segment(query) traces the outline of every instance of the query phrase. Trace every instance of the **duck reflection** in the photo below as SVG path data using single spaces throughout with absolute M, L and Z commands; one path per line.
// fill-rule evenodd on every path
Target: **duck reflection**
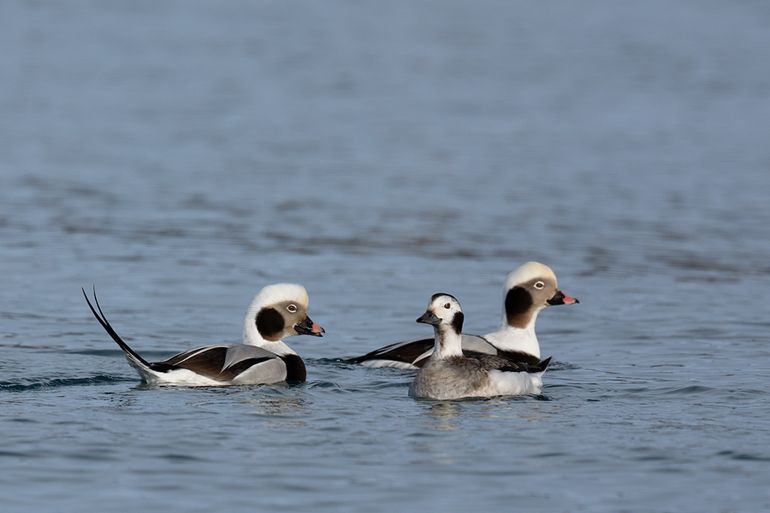
M 426 412 L 432 419 L 433 427 L 440 430 L 453 430 L 458 427 L 455 421 L 460 416 L 460 405 L 456 402 L 435 402 Z
M 252 410 L 252 415 L 262 418 L 266 427 L 286 429 L 286 428 L 301 429 L 307 427 L 305 420 L 308 408 L 312 402 L 307 397 L 302 396 L 275 394 L 261 394 L 249 398 L 245 402 L 251 406 Z

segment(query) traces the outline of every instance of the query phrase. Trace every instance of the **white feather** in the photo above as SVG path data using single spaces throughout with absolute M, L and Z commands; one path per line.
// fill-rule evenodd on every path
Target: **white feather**
M 263 338 L 259 332 L 254 321 L 260 310 L 264 307 L 286 301 L 292 301 L 296 302 L 307 309 L 309 304 L 309 297 L 307 291 L 302 285 L 285 283 L 276 284 L 265 286 L 253 299 L 248 309 L 244 322 L 243 342 L 246 344 L 257 345 L 271 351 L 276 352 L 268 346 L 272 343 Z M 295 353 L 281 342 L 282 347 L 275 346 L 277 350 L 284 351 L 276 354 L 285 354 L 288 352 Z
M 483 395 L 516 395 L 539 394 L 542 388 L 542 381 L 541 377 L 543 373 L 532 374 L 524 372 L 509 372 L 497 370 L 490 370 L 488 388 Z
M 418 368 L 416 366 L 409 363 L 393 360 L 366 360 L 362 362 L 361 361 L 361 365 L 372 368 L 394 368 L 398 369 L 413 370 Z
M 536 278 L 549 278 L 553 280 L 554 285 L 557 285 L 557 281 L 556 276 L 550 267 L 541 263 L 532 261 L 524 264 L 508 274 L 503 292 L 504 297 L 510 289 L 516 286 L 527 282 Z
M 485 335 L 484 338 L 486 339 L 498 349 L 505 351 L 515 351 L 524 352 L 540 358 L 540 348 L 535 329 L 535 323 L 537 312 L 534 315 L 532 320 L 526 328 L 518 328 L 510 326 L 506 324 L 496 331 Z

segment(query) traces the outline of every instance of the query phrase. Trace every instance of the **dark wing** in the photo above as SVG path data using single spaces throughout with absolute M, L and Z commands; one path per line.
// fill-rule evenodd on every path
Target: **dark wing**
M 374 360 L 381 360 L 404 363 L 422 367 L 425 363 L 434 346 L 434 338 L 428 338 L 412 341 L 394 343 L 358 357 L 350 358 L 345 362 L 354 363 L 361 363 Z M 475 354 L 496 354 L 497 349 L 483 337 L 475 335 L 462 334 L 463 351 L 467 353 L 471 352 Z
M 175 355 L 165 361 L 151 364 L 153 370 L 164 372 L 177 369 L 186 369 L 211 379 L 222 381 L 229 381 L 253 366 L 266 361 L 278 358 L 275 354 L 255 346 L 240 344 L 212 346 L 198 348 Z
M 483 367 L 488 370 L 498 370 L 506 372 L 515 372 L 538 373 L 544 372 L 550 363 L 551 357 L 541 361 L 537 360 L 536 364 L 529 364 L 525 362 L 515 362 L 503 357 L 483 354 L 472 354 L 467 356 L 480 362 Z
M 211 347 L 200 347 L 179 353 L 160 363 L 171 365 L 175 365 L 193 356 L 198 353 L 203 351 L 215 349 L 212 345 Z M 222 346 L 222 348 L 226 348 L 226 346 Z M 219 349 L 219 346 L 215 347 Z
M 540 364 L 540 360 L 538 357 L 528 353 L 517 351 L 508 351 L 498 350 L 497 355 L 498 356 L 505 359 L 517 364 L 521 364 L 521 363 L 532 366 L 536 366 Z
M 421 366 L 424 362 L 426 358 L 416 361 L 419 357 L 433 348 L 434 342 L 434 338 L 428 338 L 414 341 L 395 343 L 370 352 L 362 356 L 347 359 L 346 362 L 353 363 L 363 363 L 367 361 L 378 360 L 386 360 Z

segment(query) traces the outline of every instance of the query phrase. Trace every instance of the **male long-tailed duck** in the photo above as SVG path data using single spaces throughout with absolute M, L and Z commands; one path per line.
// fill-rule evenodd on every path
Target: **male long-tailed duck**
M 498 330 L 483 336 L 466 334 L 462 335 L 462 347 L 465 352 L 497 355 L 515 362 L 521 362 L 536 365 L 540 360 L 540 349 L 535 330 L 535 324 L 539 312 L 548 306 L 579 303 L 577 299 L 567 295 L 558 289 L 556 276 L 548 266 L 537 262 L 528 262 L 508 274 L 504 287 L 503 316 L 502 326 Z M 428 338 L 413 341 L 394 343 L 361 356 L 348 359 L 348 363 L 359 363 L 372 367 L 391 367 L 407 369 L 419 368 L 426 363 L 433 350 L 434 340 Z
M 254 298 L 247 312 L 244 324 L 243 344 L 220 344 L 200 347 L 177 354 L 161 362 L 148 362 L 128 345 L 116 332 L 108 321 L 100 306 L 94 290 L 96 310 L 83 289 L 83 294 L 94 316 L 105 330 L 124 352 L 129 364 L 135 368 L 144 382 L 156 385 L 209 386 L 265 384 L 284 382 L 305 382 L 306 370 L 303 360 L 281 339 L 295 335 L 311 335 L 321 337 L 324 329 L 309 318 L 307 312 L 309 298 L 306 289 L 300 285 L 281 283 L 264 287 Z
M 487 397 L 503 395 L 514 395 L 535 394 L 540 392 L 542 385 L 541 377 L 550 362 L 550 358 L 533 364 L 517 363 L 499 356 L 484 354 L 467 355 L 463 352 L 461 335 L 464 316 L 459 303 L 456 298 L 448 294 L 434 294 L 425 313 L 416 322 L 433 325 L 435 335 L 433 352 L 418 372 L 410 387 L 410 395 L 416 398 L 447 400 L 471 397 Z

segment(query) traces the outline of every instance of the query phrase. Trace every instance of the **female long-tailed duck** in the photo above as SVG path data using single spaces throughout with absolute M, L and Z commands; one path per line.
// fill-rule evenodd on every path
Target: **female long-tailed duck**
M 486 354 L 465 355 L 463 351 L 461 334 L 464 316 L 459 303 L 454 297 L 448 294 L 434 294 L 425 313 L 416 321 L 433 325 L 435 335 L 433 352 L 418 372 L 410 387 L 410 395 L 416 398 L 447 400 L 474 397 L 487 397 L 503 395 L 512 395 L 535 394 L 540 392 L 542 385 L 541 377 L 550 362 L 550 358 L 533 364 L 517 363 L 503 357 Z
M 284 382 L 305 382 L 306 370 L 303 360 L 281 339 L 295 335 L 309 335 L 321 337 L 324 329 L 309 318 L 307 312 L 309 298 L 306 289 L 300 285 L 283 283 L 264 287 L 254 298 L 247 312 L 244 324 L 244 341 L 239 344 L 222 344 L 200 347 L 177 354 L 163 361 L 151 363 L 147 361 L 129 346 L 116 332 L 108 321 L 100 306 L 94 290 L 96 310 L 83 289 L 83 294 L 94 316 L 104 329 L 124 352 L 129 364 L 135 368 L 144 382 L 156 385 L 210 386 L 265 384 Z
M 529 363 L 535 365 L 540 361 L 540 349 L 535 330 L 535 324 L 539 312 L 548 306 L 579 303 L 577 299 L 567 295 L 558 289 L 556 276 L 548 266 L 537 262 L 528 262 L 510 273 L 505 281 L 503 308 L 503 322 L 499 329 L 484 336 L 463 334 L 462 339 L 462 347 L 465 352 L 497 355 L 515 362 Z M 350 363 L 359 363 L 372 367 L 391 367 L 407 369 L 419 368 L 426 363 L 433 350 L 434 339 L 422 339 L 413 341 L 395 343 L 370 352 L 362 356 L 346 359 Z

